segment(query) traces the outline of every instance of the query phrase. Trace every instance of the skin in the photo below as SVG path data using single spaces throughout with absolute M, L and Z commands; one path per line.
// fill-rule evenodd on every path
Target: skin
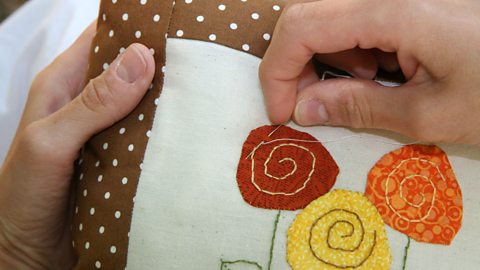
M 332 125 L 386 129 L 396 131 L 422 140 L 480 144 L 480 93 L 477 88 L 480 84 L 479 67 L 480 53 L 477 48 L 480 43 L 480 3 L 474 0 L 364 0 L 293 1 L 281 15 L 270 46 L 260 67 L 260 77 L 264 90 L 266 106 L 272 123 L 284 123 L 292 117 L 301 125 Z M 75 264 L 69 229 L 71 217 L 71 178 L 75 161 L 82 146 L 92 136 L 126 116 L 141 100 L 153 78 L 155 66 L 153 58 L 147 48 L 138 44 L 133 44 L 111 64 L 109 69 L 85 86 L 83 82 L 87 67 L 88 51 L 95 31 L 92 24 L 70 48 L 39 74 L 33 83 L 22 119 L 8 155 L 0 171 L 0 269 L 69 269 Z M 319 81 L 310 62 L 313 57 L 354 74 L 355 78 Z M 381 86 L 372 81 L 378 66 L 392 71 L 401 68 L 409 82 L 394 89 Z
M 398 132 L 422 141 L 470 144 L 480 145 L 480 78 L 479 74 L 480 53 L 478 49 L 480 42 L 480 2 L 473 0 L 368 0 L 364 1 L 350 0 L 323 0 L 319 1 L 294 1 L 289 3 L 283 12 L 276 27 L 271 44 L 261 64 L 259 75 L 263 87 L 266 107 L 271 121 L 277 124 L 286 122 L 291 118 L 302 126 L 324 125 L 382 129 Z M 320 81 L 314 73 L 310 62 L 312 57 L 350 72 L 356 78 Z M 400 87 L 390 88 L 382 86 L 372 81 L 378 67 L 393 71 L 400 68 L 408 81 Z
M 108 127 L 124 117 L 136 107 L 146 92 L 153 78 L 155 67 L 153 56 L 145 46 L 138 44 L 133 44 L 111 64 L 109 69 L 85 86 L 84 79 L 86 75 L 90 45 L 96 29 L 92 24 L 73 45 L 37 76 L 32 85 L 27 103 L 18 130 L 5 161 L 0 170 L 0 269 L 71 269 L 76 260 L 71 245 L 70 223 L 71 219 L 71 179 L 74 168 L 74 164 L 84 143 L 95 134 Z

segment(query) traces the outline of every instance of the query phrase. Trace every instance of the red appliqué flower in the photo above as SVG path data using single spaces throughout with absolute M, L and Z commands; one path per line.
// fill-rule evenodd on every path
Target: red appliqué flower
M 238 186 L 245 201 L 251 205 L 260 208 L 284 210 L 295 210 L 303 208 L 311 202 L 329 191 L 335 183 L 339 168 L 329 153 L 320 142 L 310 135 L 285 126 L 263 126 L 252 131 L 244 143 L 237 173 Z

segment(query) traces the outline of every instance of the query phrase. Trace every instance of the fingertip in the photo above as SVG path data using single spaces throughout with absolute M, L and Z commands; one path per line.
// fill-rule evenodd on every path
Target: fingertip
M 143 45 L 138 43 L 133 43 L 124 52 L 118 55 L 117 59 L 112 63 L 110 68 L 104 74 L 106 80 L 117 86 L 113 87 L 119 90 L 124 89 L 136 90 L 135 92 L 145 92 L 152 81 L 155 70 L 155 63 L 151 51 Z
M 304 99 L 297 102 L 294 113 L 293 118 L 296 123 L 302 126 L 323 125 L 327 124 L 329 120 L 329 115 L 327 111 L 326 107 L 320 100 L 316 99 Z
M 149 84 L 153 78 L 155 71 L 155 64 L 154 53 L 155 53 L 153 49 L 150 49 L 144 45 L 139 43 L 132 43 L 127 49 L 127 50 L 131 48 L 138 55 L 142 57 L 142 60 L 145 64 L 145 69 L 143 75 L 143 77 L 139 78 L 143 80 L 141 81 L 147 81 Z
M 269 119 L 273 124 L 281 124 L 285 123 L 289 121 L 293 113 L 295 106 L 296 97 L 297 93 L 297 81 L 293 82 L 280 82 L 271 86 L 271 88 L 264 88 L 264 103 L 265 103 Z
M 283 113 L 273 112 L 268 112 L 268 117 L 270 121 L 273 125 L 278 125 L 287 123 L 290 120 L 291 116 Z
M 130 49 L 130 47 L 134 49 L 139 51 L 144 57 L 146 61 L 150 63 L 154 63 L 154 55 L 155 53 L 153 49 L 149 49 L 148 47 L 143 44 L 139 43 L 132 43 L 129 47 Z
M 293 98 L 286 98 L 283 102 L 282 100 L 278 101 L 265 99 L 265 103 L 268 116 L 269 119 L 272 124 L 284 124 L 290 120 L 295 106 L 295 102 L 296 98 L 292 97 Z
M 345 126 L 357 128 L 360 127 L 371 127 L 371 120 L 368 107 L 369 104 L 365 97 L 366 89 L 366 85 L 374 84 L 371 81 L 359 79 L 333 79 L 316 83 L 304 90 L 298 98 L 295 109 L 294 118 L 299 125 L 305 126 L 322 125 Z

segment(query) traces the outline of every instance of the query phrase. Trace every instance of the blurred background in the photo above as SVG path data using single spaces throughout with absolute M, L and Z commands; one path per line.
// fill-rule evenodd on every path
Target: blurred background
M 0 0 L 0 22 L 2 21 L 15 10 L 28 0 Z

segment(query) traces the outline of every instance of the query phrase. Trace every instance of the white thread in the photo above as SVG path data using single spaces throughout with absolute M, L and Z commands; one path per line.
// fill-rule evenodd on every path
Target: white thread
M 288 138 L 277 139 L 267 142 L 263 142 L 264 144 L 282 141 L 289 141 L 305 143 L 319 143 L 324 144 L 340 142 L 346 140 L 355 138 L 362 139 L 373 140 L 371 141 L 387 144 L 399 146 L 405 146 L 417 144 L 420 142 L 417 142 L 419 141 L 406 144 L 400 143 L 389 142 L 361 136 L 359 135 L 349 135 L 336 140 L 313 141 L 309 140 L 292 139 Z M 248 155 L 247 155 L 245 159 L 247 159 L 252 155 L 253 151 Z M 273 132 L 268 135 L 270 136 L 274 133 Z
M 271 133 L 269 133 L 268 137 L 270 137 L 272 135 L 282 127 L 283 127 L 283 125 L 279 125 L 278 127 L 274 129 Z
M 408 176 L 403 178 L 400 184 L 400 188 L 402 188 L 404 182 L 409 179 L 418 176 L 427 179 L 431 184 L 433 188 L 433 195 L 430 207 L 427 212 L 422 218 L 418 219 L 410 219 L 404 216 L 394 209 L 390 202 L 388 191 L 389 182 L 392 175 L 396 173 L 403 164 L 409 161 L 413 161 L 426 162 L 435 167 L 441 177 L 442 181 L 446 182 L 446 181 L 437 164 L 431 161 L 425 159 L 417 158 L 410 158 L 401 161 L 399 165 L 396 166 L 389 174 L 386 181 L 385 186 L 385 194 L 386 202 L 390 209 L 399 217 L 407 221 L 416 223 L 421 222 L 428 218 L 434 206 L 437 190 L 436 186 L 434 185 L 433 181 L 425 176 L 417 174 Z M 416 207 L 414 203 L 410 203 L 403 197 L 403 193 L 401 193 L 401 198 L 412 206 L 416 208 L 420 208 L 420 206 L 424 204 L 425 197 L 422 193 L 423 199 L 421 204 Z
M 322 75 L 322 76 L 321 80 L 325 80 L 326 79 L 326 75 L 329 75 L 335 77 L 341 78 L 345 78 L 349 79 L 353 77 L 350 76 L 338 74 L 330 71 L 325 71 Z
M 288 161 L 292 162 L 293 166 L 294 166 L 293 170 L 289 173 L 285 175 L 280 177 L 276 176 L 273 175 L 268 172 L 268 163 L 270 162 L 274 152 L 278 149 L 282 147 L 289 146 L 297 146 L 299 145 L 289 144 L 282 144 L 273 148 L 273 149 L 270 153 L 269 157 L 267 159 L 264 164 L 264 174 L 272 178 L 279 180 L 283 180 L 287 178 L 295 173 L 297 169 L 297 164 L 293 159 L 289 158 L 285 158 L 279 161 L 279 163 L 284 163 L 282 162 Z
M 269 176 L 270 177 L 274 178 L 278 180 L 283 180 L 287 178 L 287 177 L 292 175 L 296 172 L 298 167 L 296 162 L 293 159 L 289 158 L 285 158 L 281 160 L 280 159 L 279 163 L 284 163 L 282 162 L 290 161 L 293 165 L 294 166 L 293 170 L 289 173 L 282 177 L 277 177 L 268 173 L 268 168 L 266 165 L 264 171 L 265 175 Z M 270 157 L 272 154 L 271 152 Z M 283 144 L 282 146 L 284 146 Z
M 290 158 L 283 159 L 279 162 L 281 162 L 287 159 L 294 162 L 294 170 L 286 175 L 282 177 L 276 177 L 269 174 L 267 170 L 268 164 L 270 161 L 274 152 L 280 147 L 289 146 L 297 147 L 308 152 L 312 156 L 313 160 L 312 163 L 312 167 L 309 173 L 307 178 L 301 187 L 294 191 L 290 193 L 280 192 L 273 192 L 262 189 L 255 181 L 255 162 L 254 157 L 255 153 L 258 149 L 264 145 L 272 143 L 276 141 L 272 141 L 268 142 L 262 142 L 258 145 L 255 148 L 251 155 L 251 163 L 252 161 L 251 170 L 252 173 L 251 178 L 251 182 L 257 190 L 270 195 L 278 195 L 291 196 L 296 194 L 305 189 L 307 185 L 310 181 L 313 174 L 315 170 L 316 157 L 308 148 L 301 146 L 297 144 L 289 143 L 291 144 L 281 144 L 273 148 L 264 164 L 265 169 L 264 173 L 268 176 L 278 180 L 282 180 L 292 175 L 296 171 L 297 167 L 296 163 Z

